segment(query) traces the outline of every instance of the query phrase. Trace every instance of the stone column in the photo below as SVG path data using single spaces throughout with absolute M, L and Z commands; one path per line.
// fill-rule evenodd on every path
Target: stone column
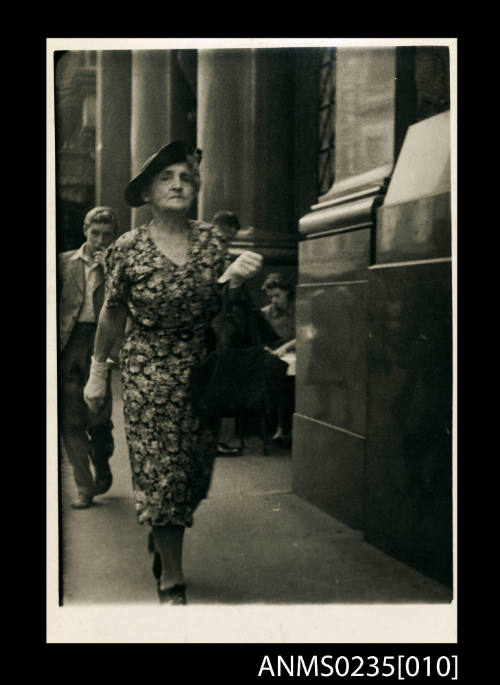
M 97 56 L 97 93 L 96 144 L 96 204 L 113 206 L 118 214 L 120 234 L 130 229 L 130 209 L 124 200 L 123 194 L 125 186 L 130 179 L 130 123 L 131 101 L 131 51 L 98 51 Z
M 199 52 L 198 85 L 198 131 L 199 145 L 203 148 L 205 164 L 204 181 L 200 199 L 200 215 L 207 220 L 218 210 L 226 208 L 237 212 L 244 227 L 253 226 L 257 231 L 286 233 L 291 230 L 290 221 L 291 209 L 290 192 L 293 182 L 293 115 L 293 66 L 288 50 L 203 50 Z
M 178 58 L 178 51 L 166 50 L 151 50 L 149 51 L 133 51 L 132 56 L 131 121 L 131 177 L 137 173 L 146 159 L 164 145 L 175 139 L 184 139 L 191 144 L 195 144 L 195 123 L 196 95 L 181 67 L 182 60 Z M 148 207 L 141 207 L 132 210 L 132 227 L 137 226 L 150 220 L 150 212 Z M 193 51 L 186 51 L 189 55 L 188 65 L 196 69 L 196 65 L 193 61 Z
M 202 180 L 199 202 L 199 218 L 210 221 L 217 210 L 232 210 L 238 215 L 243 229 L 237 236 L 232 248 L 235 254 L 245 249 L 253 249 L 262 253 L 265 259 L 264 275 L 271 267 L 276 271 L 276 265 L 291 267 L 296 263 L 297 228 L 293 213 L 294 132 L 293 67 L 290 50 L 223 50 L 199 50 L 198 59 L 198 145 L 203 149 Z M 259 301 L 261 293 L 256 289 L 255 296 Z
M 167 141 L 182 139 L 194 147 L 196 143 L 196 100 L 197 50 L 173 50 L 166 53 L 166 68 L 167 90 L 166 94 L 167 126 Z
M 168 143 L 167 118 L 166 110 L 167 102 L 166 91 L 167 51 L 148 50 L 132 52 L 131 127 L 131 177 L 137 174 L 145 160 L 164 144 Z M 150 220 L 150 212 L 148 207 L 140 207 L 132 210 L 132 217 L 131 228 L 135 227 Z
M 198 144 L 203 151 L 202 174 L 202 186 L 199 199 L 199 217 L 209 221 L 218 210 L 225 209 L 236 212 L 243 227 L 255 225 L 255 150 L 256 142 L 255 119 L 255 67 L 253 51 L 247 50 L 200 50 L 198 58 Z

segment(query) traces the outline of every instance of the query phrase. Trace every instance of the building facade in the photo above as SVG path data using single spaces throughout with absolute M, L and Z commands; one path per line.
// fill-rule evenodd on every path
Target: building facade
M 294 492 L 329 513 L 364 531 L 365 539 L 404 562 L 445 583 L 452 583 L 452 485 L 451 452 L 452 380 L 450 109 L 448 48 L 426 46 L 378 48 L 295 48 L 192 50 L 98 51 L 86 67 L 94 74 L 73 112 L 73 140 L 93 146 L 81 131 L 94 121 L 92 182 L 76 199 L 83 213 L 95 203 L 116 207 L 122 232 L 148 220 L 146 208 L 130 210 L 123 201 L 123 188 L 147 157 L 169 140 L 181 137 L 203 149 L 202 180 L 197 215 L 207 221 L 221 208 L 237 212 L 244 229 L 236 236 L 233 252 L 251 248 L 265 255 L 264 277 L 270 271 L 297 272 L 297 370 L 292 462 Z M 58 175 L 58 244 L 67 244 L 67 220 L 68 173 Z M 68 90 L 80 77 L 74 53 L 65 53 L 56 66 L 56 84 L 63 82 Z M 68 162 L 67 127 L 57 140 L 60 171 Z M 260 281 L 253 286 L 253 297 L 261 304 Z M 81 161 L 81 178 L 89 180 L 86 162 Z M 93 87 L 95 120 L 88 114 Z M 66 112 L 59 86 L 59 113 Z

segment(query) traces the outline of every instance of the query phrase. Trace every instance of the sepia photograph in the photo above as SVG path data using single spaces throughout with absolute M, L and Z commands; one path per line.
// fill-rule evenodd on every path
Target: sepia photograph
M 229 38 L 51 38 L 47 42 L 47 643 L 453 643 L 457 641 L 456 486 L 456 38 L 233 39 Z

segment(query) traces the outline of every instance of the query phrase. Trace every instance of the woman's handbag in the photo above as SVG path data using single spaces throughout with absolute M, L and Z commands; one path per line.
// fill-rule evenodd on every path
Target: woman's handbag
M 217 340 L 216 349 L 204 360 L 192 370 L 191 381 L 193 403 L 201 414 L 211 418 L 230 416 L 265 416 L 277 405 L 288 364 L 264 348 L 264 344 L 274 342 L 278 337 L 258 308 L 255 308 L 244 287 L 237 302 L 229 302 L 228 285 L 222 291 L 222 310 L 215 319 L 212 327 Z

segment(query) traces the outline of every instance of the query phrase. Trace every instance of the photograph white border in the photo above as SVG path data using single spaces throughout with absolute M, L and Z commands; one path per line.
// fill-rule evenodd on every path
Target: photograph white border
M 457 161 L 456 156 L 457 124 L 457 38 L 313 38 L 274 39 L 192 38 L 47 38 L 47 236 L 46 240 L 47 288 L 47 527 L 47 643 L 54 643 L 406 643 L 457 643 L 457 567 L 456 562 L 457 532 L 456 385 L 456 258 Z M 345 47 L 380 48 L 415 45 L 446 46 L 450 52 L 452 220 L 453 328 L 454 333 L 453 352 L 454 385 L 453 389 L 454 599 L 450 604 L 346 605 L 342 604 L 310 605 L 189 606 L 181 608 L 139 605 L 58 606 L 59 563 L 57 397 L 56 250 L 55 127 L 53 63 L 54 52 L 62 50 L 140 50 L 258 48 Z

